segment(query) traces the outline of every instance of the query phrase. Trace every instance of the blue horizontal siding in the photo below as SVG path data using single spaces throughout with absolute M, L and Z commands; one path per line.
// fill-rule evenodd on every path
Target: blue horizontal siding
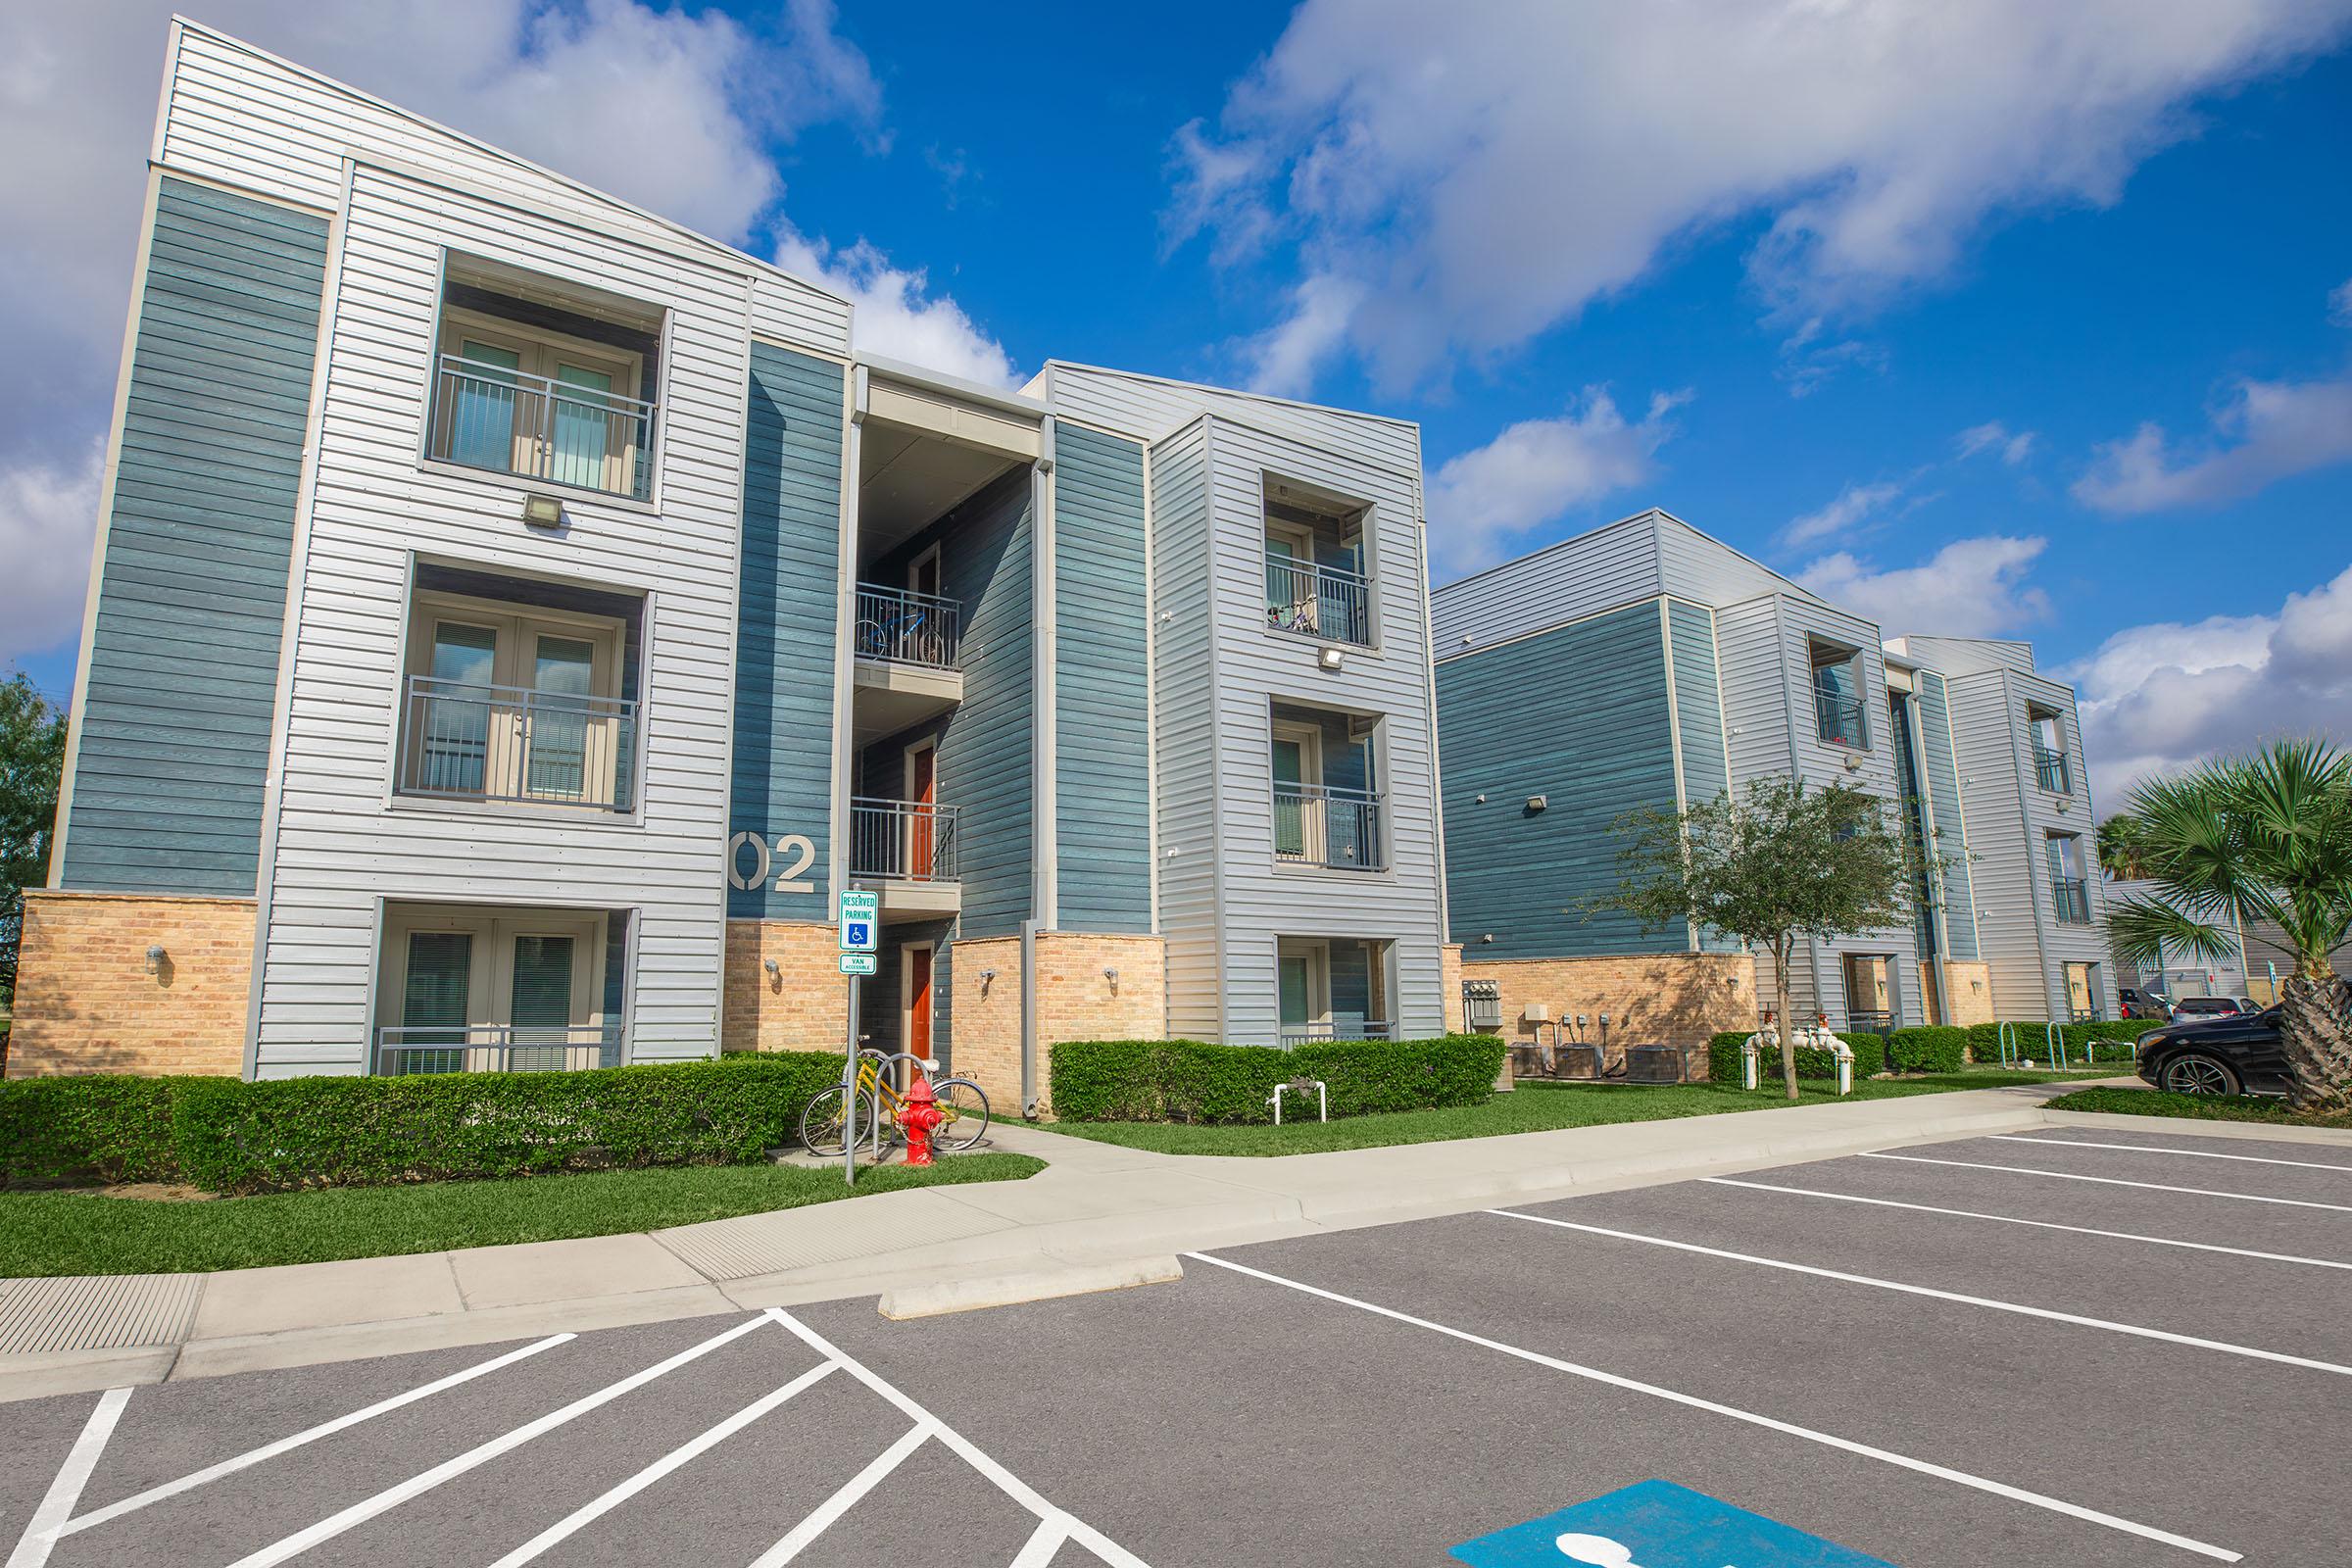
M 728 912 L 734 918 L 828 919 L 832 771 L 844 423 L 844 372 L 841 366 L 755 341 L 752 347 L 746 432 L 729 833 L 753 832 L 771 847 L 780 836 L 806 836 L 815 848 L 808 893 L 776 892 L 772 886 L 729 890 Z
M 73 888 L 242 896 L 254 894 L 280 643 L 326 261 L 325 220 L 169 177 L 160 183 L 136 331 L 76 750 L 60 882 Z
M 1581 905 L 1618 885 L 1616 818 L 1642 806 L 1673 810 L 1676 799 L 1663 630 L 1657 604 L 1651 601 L 1446 662 L 1436 665 L 1451 934 L 1475 959 L 1671 952 L 1689 948 L 1687 931 L 1647 931 L 1629 915 L 1608 912 L 1586 918 Z M 1537 794 L 1548 798 L 1545 810 L 1531 813 L 1524 803 Z
M 1069 931 L 1147 932 L 1152 930 L 1147 642 L 1149 610 L 1145 558 L 1143 448 L 1137 443 L 1063 424 L 1055 433 L 1054 532 L 1058 927 Z

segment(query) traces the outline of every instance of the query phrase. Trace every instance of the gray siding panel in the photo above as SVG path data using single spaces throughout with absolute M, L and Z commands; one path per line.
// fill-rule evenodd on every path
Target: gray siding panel
M 1942 675 L 1922 669 L 1917 678 L 1924 767 L 1934 821 L 1936 850 L 1943 858 L 1945 927 L 1950 956 L 1961 961 L 1979 958 L 1975 896 L 1951 728 L 1947 691 Z
M 1674 809 L 1675 786 L 1661 619 L 1654 601 L 1580 621 L 1503 647 L 1446 661 L 1437 667 L 1452 934 L 1473 957 L 1502 958 L 1682 951 L 1689 946 L 1687 932 L 1646 930 L 1630 915 L 1612 912 L 1582 919 L 1579 903 L 1613 890 L 1617 880 L 1615 819 L 1641 807 Z M 1547 808 L 1531 813 L 1524 803 L 1536 794 L 1547 797 Z
M 1023 466 L 995 481 L 943 519 L 942 591 L 962 605 L 964 698 L 942 726 L 937 762 L 937 799 L 957 808 L 958 869 L 963 893 L 958 937 L 978 938 L 1015 934 L 1033 909 L 1034 715 L 1034 601 L 1031 561 L 1034 509 L 1031 471 Z
M 1218 814 L 1216 802 L 1213 625 L 1210 611 L 1207 424 L 1204 419 L 1186 426 L 1152 448 L 1150 479 L 1153 527 L 1152 608 L 1160 620 L 1152 651 L 1152 695 L 1157 713 L 1157 836 L 1167 855 L 1161 871 L 1159 918 L 1167 949 L 1169 1029 L 1177 1037 L 1217 1040 L 1223 1030 L 1221 931 L 1218 925 Z
M 1058 927 L 1067 930 L 1145 932 L 1152 930 L 1148 637 L 1150 607 L 1145 532 L 1144 458 L 1141 445 L 1064 423 L 1055 432 L 1054 507 L 1055 658 Z
M 728 891 L 728 914 L 736 918 L 827 919 L 830 906 L 821 868 L 829 864 L 841 479 L 844 444 L 844 375 L 841 366 L 755 341 L 751 355 L 745 448 L 729 830 L 754 833 L 771 846 L 781 836 L 805 835 L 815 848 L 808 893 L 777 892 L 772 885 Z
M 254 894 L 283 614 L 325 270 L 327 223 L 320 219 L 168 176 L 162 181 L 132 361 L 115 496 L 107 533 L 60 882 L 65 887 L 222 895 Z
M 1684 805 L 1695 806 L 1716 800 L 1731 788 L 1712 612 L 1700 606 L 1673 599 L 1666 604 L 1672 649 L 1675 729 L 1680 748 Z M 1735 952 L 1739 942 L 1710 930 L 1699 932 L 1699 947 L 1708 952 Z

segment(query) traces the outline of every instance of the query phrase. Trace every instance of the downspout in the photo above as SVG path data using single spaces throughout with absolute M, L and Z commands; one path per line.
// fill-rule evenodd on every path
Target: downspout
M 1020 1060 L 1021 1086 L 1021 1111 L 1024 1119 L 1034 1119 L 1039 1100 L 1036 1078 L 1037 1049 L 1036 938 L 1043 922 L 1031 918 L 1020 926 L 1021 1034 Z

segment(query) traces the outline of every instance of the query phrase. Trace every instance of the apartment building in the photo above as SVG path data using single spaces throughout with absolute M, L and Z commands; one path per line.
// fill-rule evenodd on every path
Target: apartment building
M 1882 629 L 1664 513 L 1651 510 L 1461 580 L 1432 595 L 1451 922 L 1467 977 L 1499 985 L 1505 1021 L 1525 1034 L 1583 1015 L 1592 1039 L 1605 1016 L 1617 1039 L 1701 1041 L 1709 1033 L 1752 1026 L 1772 985 L 1769 959 L 1707 930 L 1651 931 L 1628 914 L 1592 907 L 1619 883 L 1617 820 L 1638 808 L 1681 809 L 1772 774 L 1846 784 L 1883 797 L 1899 813 L 1926 869 L 1905 926 L 1801 945 L 1792 966 L 1792 1010 L 1851 1028 L 2113 1011 L 2113 981 L 2096 962 L 2098 896 L 2076 869 L 2090 826 L 2071 692 L 1975 645 L 1948 639 L 1883 640 Z
M 583 1066 L 840 1044 L 848 1028 L 831 922 L 843 887 L 880 890 L 885 947 L 858 1027 L 876 1043 L 943 1054 L 1009 1100 L 1038 1098 L 1054 1040 L 1168 1034 L 1251 1042 L 1440 1031 L 1450 1013 L 1415 425 L 1056 361 L 1015 394 L 852 353 L 850 303 L 815 284 L 196 24 L 174 22 L 153 153 L 50 889 L 30 894 L 10 1072 L 193 1070 L 273 1076 Z

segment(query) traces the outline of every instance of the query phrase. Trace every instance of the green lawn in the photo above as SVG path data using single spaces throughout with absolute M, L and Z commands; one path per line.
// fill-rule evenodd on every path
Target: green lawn
M 2312 1115 L 2295 1111 L 2282 1100 L 2259 1097 L 2196 1096 L 2149 1090 L 2087 1088 L 2053 1099 L 2046 1103 L 2053 1109 L 2196 1119 L 2238 1121 L 2352 1130 L 2352 1118 Z
M 67 1193 L 0 1193 L 0 1277 L 19 1276 L 202 1271 L 396 1254 L 633 1232 L 784 1208 L 853 1196 L 839 1169 L 761 1165 L 678 1167 L 294 1193 L 190 1201 L 147 1200 Z M 1025 1178 L 1045 1163 L 1017 1153 L 947 1155 L 927 1171 L 893 1165 L 861 1169 L 855 1192 L 859 1195 L 922 1186 Z
M 1332 1121 L 1270 1125 L 1190 1125 L 1125 1122 L 1053 1122 L 1051 1130 L 1102 1142 L 1171 1153 L 1263 1156 L 1439 1141 L 1774 1108 L 1790 1104 L 1779 1092 L 1749 1092 L 1730 1085 L 1580 1085 L 1522 1080 L 1517 1092 L 1495 1095 L 1481 1105 L 1366 1115 Z M 1852 1099 L 1878 1099 L 2054 1081 L 2056 1074 L 1979 1070 L 1962 1073 L 1865 1081 L 1856 1085 Z M 1801 1103 L 1820 1103 L 1838 1099 L 1829 1082 L 1800 1082 Z

